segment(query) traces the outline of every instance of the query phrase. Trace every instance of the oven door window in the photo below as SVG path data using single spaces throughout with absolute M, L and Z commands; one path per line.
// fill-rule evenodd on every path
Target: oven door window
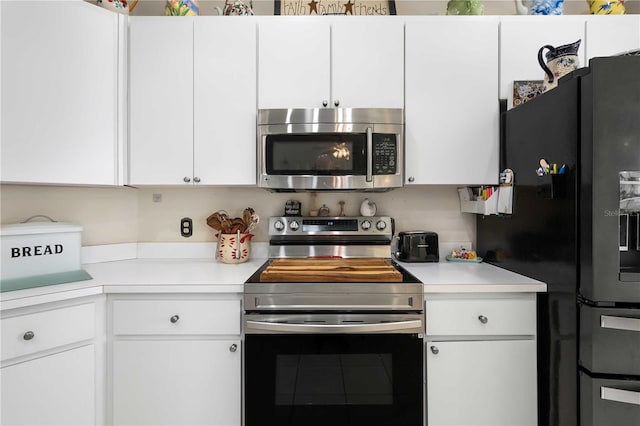
M 279 134 L 266 136 L 266 170 L 268 175 L 323 175 L 332 176 L 355 175 L 366 175 L 366 134 L 360 133 L 315 133 L 313 134 Z
M 423 421 L 423 340 L 414 335 L 386 334 L 346 335 L 247 335 L 245 345 L 245 388 L 246 426 L 285 425 L 295 426 L 332 425 L 353 426 L 357 425 L 378 426 L 421 426 Z

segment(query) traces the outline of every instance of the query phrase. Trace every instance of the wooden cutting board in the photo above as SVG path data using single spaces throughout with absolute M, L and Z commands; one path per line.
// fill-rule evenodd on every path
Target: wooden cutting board
M 261 282 L 402 282 L 402 274 L 392 266 L 388 260 L 384 259 L 351 258 L 347 259 L 274 259 L 261 274 L 260 278 Z

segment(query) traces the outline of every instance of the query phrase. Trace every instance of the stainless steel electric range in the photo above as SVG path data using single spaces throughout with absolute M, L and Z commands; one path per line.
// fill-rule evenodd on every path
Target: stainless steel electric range
M 269 220 L 269 260 L 245 283 L 243 323 L 245 338 L 244 349 L 245 426 L 309 426 L 316 425 L 419 426 L 423 424 L 424 399 L 423 338 L 425 327 L 423 284 L 391 260 L 391 243 L 393 236 L 393 220 L 389 217 L 276 217 Z

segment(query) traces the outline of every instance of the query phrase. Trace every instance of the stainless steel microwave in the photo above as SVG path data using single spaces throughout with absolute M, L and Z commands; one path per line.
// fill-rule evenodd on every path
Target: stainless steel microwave
M 404 186 L 404 143 L 403 138 L 404 122 L 402 109 L 315 108 L 311 109 L 260 109 L 257 115 L 258 171 L 259 187 L 276 191 L 357 190 L 365 191 L 384 191 Z

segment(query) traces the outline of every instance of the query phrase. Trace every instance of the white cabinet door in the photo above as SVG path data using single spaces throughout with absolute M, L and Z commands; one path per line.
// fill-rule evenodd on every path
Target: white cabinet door
M 405 143 L 407 184 L 494 184 L 498 181 L 499 149 L 498 54 L 498 18 L 473 19 L 468 17 L 454 17 L 448 16 L 413 19 L 406 22 L 406 104 L 405 108 L 406 124 Z
M 352 108 L 404 108 L 404 20 L 387 17 L 337 17 L 332 26 L 331 42 L 332 84 L 332 106 Z
M 193 19 L 186 17 L 129 17 L 129 183 L 133 185 L 156 184 L 170 185 L 179 184 L 191 184 L 193 176 Z
M 586 28 L 587 43 L 586 48 L 586 59 L 597 57 L 614 55 L 631 50 L 640 49 L 640 17 L 637 15 L 593 15 L 587 17 Z M 584 66 L 589 65 L 585 60 Z
M 256 23 L 254 19 L 243 17 L 224 17 L 201 17 L 195 22 L 194 37 L 194 180 L 204 184 L 235 185 L 256 185 Z
M 536 344 L 534 340 L 504 340 L 500 341 L 482 341 L 426 342 L 427 384 L 427 424 L 431 426 L 450 425 L 461 426 L 492 425 L 490 426 L 537 425 L 536 364 Z
M 96 424 L 95 350 L 93 344 L 6 367 L 0 369 L 1 397 L 1 424 L 6 425 L 85 425 L 83 426 Z
M 118 185 L 117 159 L 118 15 L 85 2 L 53 1 L 2 1 L 2 38 L 2 141 L 1 180 L 5 182 Z
M 560 46 L 582 40 L 578 54 L 581 67 L 587 65 L 585 54 L 585 46 L 586 42 L 585 29 L 586 16 L 574 15 L 576 16 L 509 16 L 500 18 L 500 99 L 512 99 L 513 81 L 526 80 L 543 80 L 544 72 L 538 63 L 538 51 L 543 45 Z M 508 110 L 513 106 L 507 104 Z
M 260 18 L 258 30 L 258 108 L 319 108 L 330 101 L 330 22 L 325 17 L 298 19 L 294 17 Z
M 113 425 L 204 425 L 241 426 L 241 356 L 239 340 L 213 341 L 209 340 L 189 341 L 184 340 L 172 341 L 167 340 L 139 341 L 126 340 L 113 342 Z

